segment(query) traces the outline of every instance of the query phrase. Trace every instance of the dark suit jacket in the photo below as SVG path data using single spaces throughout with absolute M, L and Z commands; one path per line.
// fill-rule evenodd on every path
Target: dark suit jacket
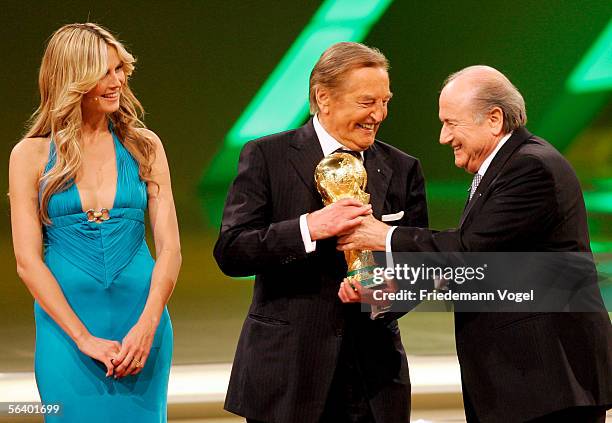
M 604 405 L 612 403 L 612 333 L 609 316 L 602 308 L 602 313 L 455 313 L 455 322 L 457 350 L 461 366 L 466 414 L 475 413 L 481 422 L 520 422 L 573 406 Z M 392 251 L 440 251 L 481 252 L 485 251 L 590 252 L 585 205 L 577 177 L 568 162 L 547 142 L 530 134 L 524 127 L 516 130 L 494 158 L 471 201 L 467 204 L 458 229 L 438 232 L 419 228 L 397 228 L 392 237 Z
M 316 252 L 306 254 L 299 227 L 299 216 L 324 207 L 314 182 L 314 171 L 323 154 L 311 121 L 301 128 L 247 142 L 240 156 L 238 173 L 227 198 L 220 234 L 214 250 L 215 257 L 223 272 L 231 276 L 256 275 L 253 298 L 238 344 L 225 405 L 227 410 L 249 418 L 278 423 L 317 422 L 324 408 L 342 342 L 354 353 L 376 422 L 408 422 L 410 388 L 407 364 L 396 321 L 374 321 L 356 305 L 343 305 L 336 294 L 347 269 L 343 255 L 336 250 L 336 239 L 317 241 Z M 365 166 L 368 173 L 368 186 L 374 215 L 380 219 L 382 215 L 405 211 L 400 225 L 427 226 L 427 216 L 423 177 L 418 160 L 378 140 L 365 153 Z

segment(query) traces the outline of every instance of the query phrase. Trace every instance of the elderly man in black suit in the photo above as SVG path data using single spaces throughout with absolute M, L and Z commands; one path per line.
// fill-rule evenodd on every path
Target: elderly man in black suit
M 392 227 L 369 217 L 354 232 L 339 239 L 339 250 L 365 248 L 398 252 L 505 252 L 522 251 L 545 252 L 590 252 L 585 205 L 577 177 L 568 162 L 548 143 L 525 130 L 526 115 L 523 97 L 507 78 L 497 70 L 484 66 L 472 66 L 451 75 L 445 83 L 439 99 L 439 117 L 442 123 L 440 143 L 453 148 L 455 165 L 475 175 L 458 229 L 439 231 L 404 226 Z M 609 317 L 601 305 L 601 312 L 579 313 L 455 313 L 456 340 L 462 378 L 465 410 L 468 422 L 604 422 L 606 409 L 612 402 L 612 331 Z M 343 283 L 338 295 L 346 302 L 358 301 L 360 297 Z
M 230 189 L 214 254 L 222 271 L 231 276 L 256 275 L 253 298 L 238 344 L 225 405 L 227 410 L 246 417 L 248 422 L 288 423 L 343 422 L 409 423 L 410 403 L 410 384 L 407 363 L 396 321 L 371 320 L 356 304 L 343 304 L 336 295 L 347 269 L 343 254 L 336 250 L 336 236 L 358 225 L 367 215 L 404 225 L 427 227 L 427 213 L 422 172 L 416 159 L 374 138 L 386 115 L 390 95 L 387 59 L 377 50 L 358 43 L 338 43 L 326 50 L 313 68 L 310 79 L 310 107 L 314 116 L 301 128 L 248 142 L 241 153 L 237 176 Z M 355 200 L 346 200 L 324 207 L 314 181 L 315 168 L 323 157 L 338 150 L 350 151 L 363 160 L 368 176 L 367 189 L 372 205 L 364 206 Z

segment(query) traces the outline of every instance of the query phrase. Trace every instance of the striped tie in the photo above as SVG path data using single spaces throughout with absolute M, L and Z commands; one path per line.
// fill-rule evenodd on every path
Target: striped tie
M 469 201 L 471 200 L 478 187 L 479 183 L 481 182 L 482 176 L 479 174 L 477 173 L 475 174 L 470 187 Z

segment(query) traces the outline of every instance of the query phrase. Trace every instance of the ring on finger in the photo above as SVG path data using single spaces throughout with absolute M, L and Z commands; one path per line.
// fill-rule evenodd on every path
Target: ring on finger
M 132 361 L 132 362 L 137 368 L 142 367 L 142 363 L 137 359 L 135 357 Z

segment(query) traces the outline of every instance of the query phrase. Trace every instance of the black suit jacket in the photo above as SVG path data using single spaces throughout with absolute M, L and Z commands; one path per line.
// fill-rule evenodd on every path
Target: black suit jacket
M 455 313 L 455 322 L 457 350 L 461 368 L 466 413 L 484 422 L 520 422 L 573 406 L 604 405 L 612 403 L 612 333 L 609 316 L 602 308 L 602 313 Z M 532 135 L 524 128 L 516 130 L 494 158 L 472 199 L 466 206 L 458 229 L 438 232 L 419 228 L 397 228 L 392 237 L 392 251 L 438 251 L 481 252 L 485 251 L 590 252 L 585 205 L 577 177 L 570 165 L 549 143 Z
M 408 422 L 410 388 L 407 364 L 396 321 L 374 321 L 356 305 L 343 305 L 336 294 L 347 270 L 344 256 L 336 250 L 336 239 L 317 241 L 316 252 L 306 254 L 299 227 L 299 215 L 321 209 L 323 205 L 314 183 L 314 171 L 323 154 L 311 120 L 299 129 L 269 136 L 247 143 L 241 153 L 237 175 L 227 198 L 220 234 L 214 250 L 215 257 L 223 272 L 233 277 L 256 274 L 253 299 L 240 336 L 225 405 L 227 410 L 249 418 L 278 423 L 317 422 L 325 405 L 342 342 L 354 353 L 376 422 Z M 374 215 L 380 219 L 381 215 L 405 211 L 400 225 L 427 226 L 427 216 L 423 177 L 418 160 L 378 140 L 365 153 L 365 166 L 368 173 L 368 186 Z

